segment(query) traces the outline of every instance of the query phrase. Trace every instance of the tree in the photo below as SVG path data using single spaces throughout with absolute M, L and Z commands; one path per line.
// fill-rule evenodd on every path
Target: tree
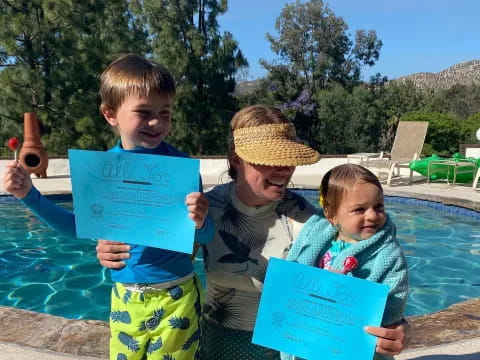
M 354 101 L 353 97 L 347 90 L 337 84 L 331 89 L 322 90 L 316 93 L 315 100 L 318 105 L 317 116 L 316 120 L 312 124 L 310 139 L 309 143 L 323 154 L 332 154 L 356 152 L 353 147 L 355 143 L 351 141 L 352 137 L 355 133 L 356 124 L 352 124 L 351 119 L 351 114 L 353 113 Z
M 315 98 L 318 105 L 317 112 L 317 117 L 314 122 L 309 137 L 310 143 L 324 154 L 343 154 L 359 152 L 375 152 L 383 149 L 379 140 L 387 127 L 388 118 L 379 101 L 380 93 L 365 86 L 355 87 L 351 93 L 338 84 L 330 89 L 319 91 Z
M 230 32 L 219 33 L 217 17 L 227 11 L 227 1 L 199 0 L 145 0 L 136 2 L 149 28 L 155 58 L 169 69 L 180 83 L 177 90 L 177 104 L 173 115 L 174 119 L 171 141 L 184 151 L 196 154 L 213 154 L 226 153 L 226 137 L 229 121 L 238 107 L 233 94 L 235 87 L 235 74 L 248 64 Z
M 437 111 L 445 113 L 452 113 L 462 118 L 466 118 L 480 112 L 480 84 L 464 85 L 456 84 L 447 89 L 435 91 L 432 96 L 431 101 L 429 104 L 429 110 L 433 111 Z
M 412 81 L 398 81 L 394 80 L 383 84 L 377 88 L 378 94 L 378 107 L 384 111 L 386 122 L 379 141 L 380 149 L 389 149 L 392 147 L 399 119 L 404 114 L 424 109 L 429 98 L 429 94 L 425 91 L 417 88 Z
M 360 84 L 362 66 L 372 66 L 378 58 L 382 43 L 377 37 L 374 30 L 357 30 L 354 39 L 350 39 L 347 25 L 341 17 L 337 17 L 322 0 L 312 0 L 305 2 L 297 1 L 284 7 L 275 24 L 278 36 L 266 34 L 272 49 L 278 57 L 274 62 L 261 61 L 262 66 L 269 71 L 257 93 L 260 97 L 259 101 L 279 106 L 294 123 L 300 136 L 308 140 L 310 145 L 323 152 L 348 152 L 357 146 L 368 143 L 371 147 L 372 140 L 368 135 L 360 142 L 348 142 L 353 139 L 349 134 L 350 129 L 357 129 L 348 122 L 348 129 L 339 130 L 337 122 L 352 119 L 353 113 L 333 106 L 346 106 L 350 109 L 360 110 L 352 93 L 353 89 Z M 326 130 L 336 123 L 335 133 L 329 133 L 329 140 L 325 141 L 325 134 L 315 134 L 311 129 Z M 343 99 L 334 99 L 331 95 L 345 96 Z
M 32 111 L 37 113 L 41 121 L 44 143 L 50 153 L 65 154 L 68 147 L 105 149 L 112 142 L 113 136 L 98 112 L 99 100 L 99 74 L 112 58 L 123 52 L 143 52 L 147 51 L 146 33 L 138 24 L 128 6 L 128 2 L 121 0 L 96 0 L 82 1 L 56 0 L 14 1 L 0 0 L 0 20 L 3 25 L 0 29 L 0 58 L 3 69 L 0 73 L 0 104 L 2 120 L 0 130 L 0 138 L 5 139 L 12 134 L 10 126 L 14 126 L 15 132 L 20 132 L 23 112 Z
M 476 135 L 477 130 L 480 129 L 480 111 L 479 113 L 472 115 L 465 119 L 460 122 L 460 142 L 465 144 L 474 143 L 478 142 Z
M 295 79 L 300 89 L 307 90 L 312 94 L 336 82 L 350 88 L 359 83 L 362 66 L 371 66 L 378 60 L 382 42 L 378 39 L 374 30 L 357 30 L 354 41 L 350 39 L 347 33 L 348 27 L 342 18 L 336 16 L 322 0 L 311 0 L 304 3 L 297 0 L 296 2 L 285 6 L 277 20 L 275 26 L 278 33 L 278 38 L 267 33 L 267 38 L 271 45 L 272 50 L 280 57 L 279 61 L 270 63 L 264 60 L 260 63 L 270 72 L 270 80 L 275 81 L 278 73 L 289 72 L 291 78 Z

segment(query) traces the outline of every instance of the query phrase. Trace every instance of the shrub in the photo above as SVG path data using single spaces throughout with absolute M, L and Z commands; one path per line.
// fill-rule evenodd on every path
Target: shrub
M 461 120 L 454 115 L 435 112 L 413 112 L 404 114 L 400 118 L 401 121 L 428 121 L 429 123 L 425 144 L 422 155 L 429 156 L 433 153 L 441 155 L 450 155 L 459 151 L 459 145 L 461 137 L 461 133 L 460 128 Z

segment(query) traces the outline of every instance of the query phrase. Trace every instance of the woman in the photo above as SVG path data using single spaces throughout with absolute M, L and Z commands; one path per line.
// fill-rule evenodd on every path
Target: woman
M 315 208 L 302 197 L 286 189 L 296 166 L 312 164 L 318 161 L 320 156 L 316 151 L 302 144 L 296 136 L 294 127 L 277 108 L 257 105 L 241 109 L 231 121 L 231 138 L 229 142 L 229 174 L 234 181 L 217 186 L 206 194 L 210 204 L 209 213 L 216 225 L 215 239 L 203 248 L 207 281 L 207 291 L 203 315 L 203 330 L 201 342 L 203 360 L 268 359 L 279 359 L 279 353 L 251 343 L 252 334 L 268 260 L 270 256 L 285 258 L 294 238 L 302 224 L 315 212 Z M 408 342 L 409 324 L 403 323 L 390 328 L 368 327 L 367 332 L 378 337 L 376 352 L 393 355 L 403 350 Z M 128 246 L 117 243 L 101 241 L 97 247 L 98 258 L 103 266 L 117 268 L 123 266 L 121 260 L 127 257 Z

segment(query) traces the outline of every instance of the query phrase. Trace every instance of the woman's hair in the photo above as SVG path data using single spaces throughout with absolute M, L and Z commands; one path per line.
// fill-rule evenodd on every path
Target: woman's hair
M 148 60 L 141 56 L 132 54 L 128 54 L 120 57 L 107 66 L 101 76 L 100 93 L 102 102 L 100 108 L 101 110 L 106 108 L 116 112 L 127 97 L 133 95 L 148 96 L 152 91 L 165 96 L 173 98 L 176 90 L 174 78 L 170 72 L 163 66 L 153 61 Z
M 235 152 L 235 148 L 233 138 L 233 131 L 238 129 L 262 125 L 273 124 L 291 123 L 280 110 L 276 108 L 264 105 L 252 105 L 242 109 L 235 114 L 230 123 L 230 134 L 228 142 L 228 154 L 229 166 L 228 175 L 234 180 L 236 180 L 238 175 L 236 169 L 231 164 L 231 159 Z
M 319 191 L 320 199 L 320 203 L 324 210 L 325 215 L 330 218 L 334 217 L 342 201 L 345 194 L 352 189 L 357 182 L 369 183 L 378 187 L 383 194 L 382 187 L 377 177 L 369 170 L 359 165 L 353 164 L 344 164 L 335 167 L 328 171 L 322 179 Z

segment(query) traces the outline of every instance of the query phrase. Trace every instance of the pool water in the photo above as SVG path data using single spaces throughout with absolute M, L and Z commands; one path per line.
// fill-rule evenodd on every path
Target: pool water
M 0 204 L 0 305 L 4 305 L 62 316 L 67 318 L 108 320 L 111 284 L 110 273 L 98 264 L 95 251 L 96 241 L 66 239 L 46 226 L 16 201 L 4 197 Z M 454 303 L 480 296 L 480 236 L 479 217 L 449 213 L 424 205 L 399 203 L 387 199 L 386 207 L 397 225 L 398 237 L 407 257 L 410 273 L 410 289 L 406 315 L 419 315 L 443 309 Z M 197 272 L 204 279 L 201 259 L 197 258 L 194 265 Z M 71 202 L 58 202 L 63 206 L 71 209 Z M 316 204 L 316 196 L 310 195 L 311 202 Z

